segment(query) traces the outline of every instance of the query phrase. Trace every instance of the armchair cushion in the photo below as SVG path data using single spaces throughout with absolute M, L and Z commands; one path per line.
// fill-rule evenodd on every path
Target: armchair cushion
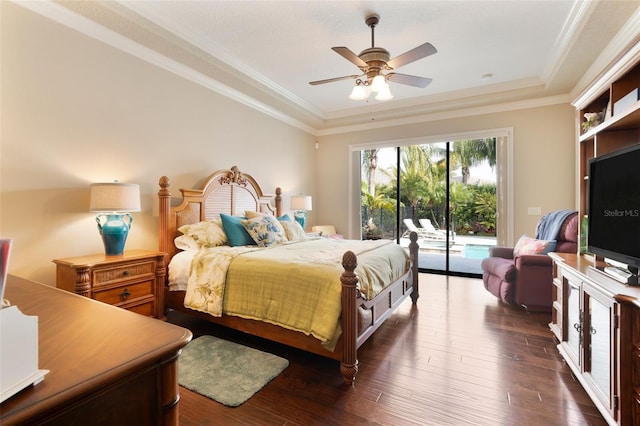
M 513 247 L 495 246 L 489 248 L 489 257 L 498 257 L 506 259 L 513 259 L 514 250 Z
M 483 259 L 482 264 L 482 268 L 485 273 L 488 273 L 496 276 L 507 282 L 514 283 L 516 276 L 516 265 L 512 259 L 497 257 L 489 258 Z

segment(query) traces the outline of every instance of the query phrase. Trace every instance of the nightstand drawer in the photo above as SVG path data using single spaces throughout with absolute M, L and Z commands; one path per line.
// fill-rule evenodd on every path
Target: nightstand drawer
M 144 250 L 129 250 L 122 255 L 114 256 L 98 254 L 76 257 L 57 259 L 52 260 L 56 265 L 56 287 L 90 298 L 144 315 L 153 316 L 157 318 L 164 318 L 163 288 L 165 279 L 165 271 L 162 264 L 166 253 Z
M 149 280 L 116 287 L 105 290 L 94 292 L 94 299 L 108 304 L 117 305 L 133 301 L 153 294 L 154 282 L 153 280 Z
M 100 269 L 95 269 L 93 272 L 93 282 L 94 286 L 101 286 L 122 281 L 123 280 L 134 280 L 142 277 L 151 275 L 152 276 L 155 274 L 156 262 L 142 262 L 140 263 L 130 263 L 122 266 Z

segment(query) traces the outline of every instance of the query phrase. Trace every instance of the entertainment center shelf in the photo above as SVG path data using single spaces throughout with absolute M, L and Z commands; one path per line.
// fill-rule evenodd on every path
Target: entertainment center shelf
M 585 253 L 587 237 L 586 220 L 582 220 L 579 229 L 580 248 L 578 253 L 550 253 L 553 263 L 553 301 L 550 328 L 558 343 L 558 351 L 601 413 L 610 425 L 640 425 L 640 286 L 629 285 L 602 271 L 607 266 L 601 257 Z M 593 227 L 603 215 L 594 214 L 589 218 L 589 206 L 594 204 L 594 212 L 603 212 L 601 204 L 620 199 L 619 192 L 601 191 L 602 176 L 613 176 L 617 174 L 599 172 L 597 166 L 630 151 L 640 144 L 640 38 L 592 83 L 573 104 L 576 109 L 577 148 L 576 155 L 576 204 L 581 218 L 589 219 Z M 619 237 L 634 238 L 635 231 L 622 228 L 619 221 L 615 228 L 605 228 Z M 594 243 L 603 228 L 594 226 L 590 243 L 591 250 L 601 253 L 602 247 Z M 633 207 L 614 207 L 611 211 L 631 212 L 638 211 Z M 594 162 L 593 182 L 589 182 L 589 169 L 592 158 Z M 598 196 L 589 201 L 589 184 Z M 609 171 L 618 170 L 629 171 L 629 167 L 609 167 Z M 607 256 L 619 257 L 619 253 L 609 250 Z M 632 169 L 640 174 L 640 164 Z
M 577 110 L 577 125 L 579 133 L 578 142 L 578 173 L 577 185 L 578 205 L 580 217 L 588 217 L 588 188 L 589 160 L 640 143 L 640 63 L 638 59 L 640 49 L 636 43 L 634 60 L 621 61 L 613 66 L 609 73 L 604 73 L 610 77 L 602 81 L 597 81 L 573 104 Z M 588 114 L 597 116 L 590 128 L 586 123 Z M 586 230 L 581 225 L 579 231 L 581 239 Z

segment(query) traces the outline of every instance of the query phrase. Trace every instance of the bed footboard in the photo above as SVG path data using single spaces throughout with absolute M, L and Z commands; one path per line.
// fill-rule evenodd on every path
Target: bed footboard
M 410 266 L 408 271 L 395 282 L 390 285 L 373 299 L 368 301 L 361 299 L 357 286 L 358 280 L 355 270 L 357 266 L 357 256 L 349 250 L 343 255 L 342 264 L 344 271 L 341 276 L 342 292 L 342 356 L 340 370 L 346 384 L 351 385 L 355 380 L 358 370 L 357 350 L 393 312 L 397 306 L 409 296 L 415 305 L 419 296 L 418 287 L 418 254 L 417 233 L 411 232 L 409 249 L 410 255 Z M 371 323 L 359 331 L 358 320 L 358 310 L 360 306 L 371 311 Z

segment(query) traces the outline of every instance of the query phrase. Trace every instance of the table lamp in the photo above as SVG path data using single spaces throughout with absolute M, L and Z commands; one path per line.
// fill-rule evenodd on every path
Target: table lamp
M 312 210 L 312 196 L 298 195 L 300 196 L 291 196 L 291 209 L 294 210 L 294 217 L 296 221 L 300 224 L 303 229 L 305 228 L 306 216 L 307 212 Z
M 105 248 L 106 255 L 122 255 L 128 232 L 132 224 L 133 219 L 130 212 L 137 212 L 141 210 L 139 185 L 135 184 L 121 183 L 116 181 L 111 183 L 95 183 L 90 185 L 91 192 L 90 199 L 90 211 L 99 213 L 96 217 L 97 226 L 102 237 Z M 126 216 L 127 221 L 123 220 Z

